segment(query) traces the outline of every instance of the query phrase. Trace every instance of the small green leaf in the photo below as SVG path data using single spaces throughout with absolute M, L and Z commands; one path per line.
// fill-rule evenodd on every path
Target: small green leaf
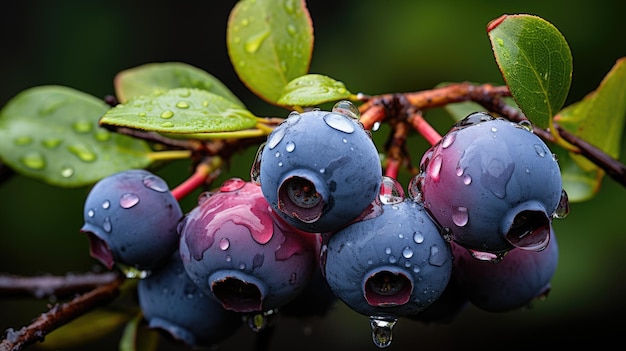
M 552 24 L 537 16 L 522 14 L 518 15 L 504 15 L 490 22 L 487 29 L 495 57 L 500 70 L 515 100 L 528 119 L 539 128 L 548 128 L 554 115 L 561 109 L 569 92 L 572 76 L 572 57 L 570 49 L 564 37 Z
M 157 350 L 159 337 L 157 330 L 148 328 L 144 325 L 142 325 L 143 319 L 143 315 L 140 313 L 127 323 L 119 343 L 119 351 L 152 351 Z
M 94 341 L 102 338 L 112 333 L 129 321 L 137 312 L 136 309 L 123 310 L 118 308 L 105 307 L 96 309 L 81 316 L 58 328 L 46 335 L 45 341 L 41 343 L 41 347 L 45 349 L 56 350 L 77 347 Z
M 348 91 L 343 83 L 326 76 L 317 74 L 308 74 L 299 77 L 289 82 L 283 90 L 283 94 L 278 100 L 278 104 L 288 106 L 315 106 L 327 102 L 350 98 L 352 94 Z
M 150 163 L 149 153 L 152 151 L 145 141 L 113 133 L 99 126 L 98 120 L 110 107 L 102 101 L 85 93 L 61 86 L 40 86 L 23 91 L 7 103 L 0 113 L 0 156 L 6 164 L 19 173 L 59 186 L 72 187 L 91 184 L 115 172 L 132 168 L 146 168 Z
M 204 90 L 189 88 L 179 88 L 149 96 L 139 96 L 108 111 L 100 120 L 101 124 L 126 127 L 143 130 L 165 133 L 200 133 L 238 131 L 254 127 L 257 122 L 256 117 L 249 111 L 243 107 L 221 96 Z
M 143 95 L 150 95 L 176 88 L 196 88 L 208 91 L 223 97 L 232 102 L 243 107 L 243 103 L 218 79 L 205 71 L 190 65 L 178 62 L 166 62 L 162 63 L 149 63 L 119 72 L 116 76 L 114 82 L 117 97 L 120 102 L 124 103 L 135 97 Z
M 235 6 L 231 12 L 227 26 L 227 46 L 230 59 L 236 72 L 243 83 L 258 96 L 271 103 L 276 103 L 287 83 L 294 79 L 307 73 L 311 60 L 313 45 L 313 30 L 310 16 L 304 0 L 265 1 L 241 0 Z
M 565 108 L 555 117 L 555 121 L 565 129 L 611 156 L 618 159 L 621 148 L 626 117 L 626 58 L 620 58 L 594 92 L 587 95 L 584 99 Z M 599 168 L 584 157 L 570 153 L 559 159 L 560 164 L 571 163 L 565 170 L 569 173 L 564 174 L 564 185 L 571 202 L 590 199 L 598 190 L 603 174 Z

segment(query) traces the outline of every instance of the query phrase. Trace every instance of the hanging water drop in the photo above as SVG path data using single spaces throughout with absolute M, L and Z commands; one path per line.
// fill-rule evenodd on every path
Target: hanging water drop
M 124 193 L 120 198 L 120 202 L 119 200 L 120 207 L 127 209 L 131 208 L 139 203 L 140 199 L 139 196 L 133 193 Z
M 447 133 L 443 138 L 441 142 L 441 147 L 445 149 L 451 146 L 455 140 L 456 136 L 456 133 Z
M 455 224 L 460 227 L 467 225 L 469 217 L 468 214 L 468 210 L 466 207 L 461 206 L 453 208 L 452 219 Z
M 355 124 L 348 118 L 351 118 L 343 114 L 335 113 L 329 113 L 323 117 L 326 124 L 330 127 L 339 131 L 349 134 L 353 133 L 355 129 Z
M 558 219 L 562 219 L 566 217 L 569 213 L 570 209 L 569 208 L 569 203 L 568 196 L 565 190 L 566 189 L 562 189 L 560 200 L 555 211 L 552 216 L 554 218 Z
M 263 142 L 259 147 L 257 151 L 251 167 L 250 174 L 251 181 L 259 185 L 260 185 L 261 181 L 260 176 L 260 167 L 264 146 L 265 148 L 266 142 Z
M 380 348 L 385 348 L 391 345 L 392 339 L 392 334 L 393 328 L 397 322 L 397 318 L 391 317 L 386 317 L 370 316 L 370 324 L 372 331 L 372 339 L 375 345 Z
M 381 187 L 380 186 L 379 199 L 382 204 L 396 204 L 401 203 L 404 199 L 404 191 L 401 184 L 398 181 L 391 177 L 383 176 Z
M 409 198 L 415 202 L 422 202 L 422 190 L 424 179 L 423 173 L 421 173 L 411 178 L 407 187 L 408 194 Z
M 332 109 L 332 112 L 338 113 L 353 119 L 357 120 L 360 118 L 360 114 L 359 109 L 350 101 L 346 100 L 343 100 L 336 102 Z

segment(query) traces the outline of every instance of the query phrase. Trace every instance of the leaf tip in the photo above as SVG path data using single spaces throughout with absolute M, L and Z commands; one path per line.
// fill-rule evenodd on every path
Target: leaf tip
M 488 34 L 490 32 L 503 22 L 509 15 L 505 14 L 489 22 L 487 26 L 487 30 Z

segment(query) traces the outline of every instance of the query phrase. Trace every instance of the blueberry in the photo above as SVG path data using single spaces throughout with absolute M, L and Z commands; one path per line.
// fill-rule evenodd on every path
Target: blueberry
M 414 315 L 422 311 L 439 298 L 450 280 L 452 265 L 452 256 L 449 244 L 440 234 L 440 229 L 419 203 L 406 199 L 396 203 L 377 204 L 378 208 L 369 215 L 330 235 L 325 239 L 326 243 L 322 248 L 322 271 L 335 294 L 352 309 L 361 314 L 368 316 L 384 316 L 397 317 Z
M 161 178 L 146 170 L 135 169 L 120 172 L 102 179 L 93 186 L 84 202 L 84 224 L 80 230 L 89 237 L 91 256 L 97 259 L 109 269 L 116 263 L 144 270 L 151 270 L 169 257 L 177 249 L 178 241 L 177 225 L 183 214 L 180 205 L 171 193 L 166 182 Z
M 262 192 L 274 210 L 291 225 L 307 232 L 332 232 L 347 224 L 367 208 L 378 193 L 382 175 L 382 168 L 378 152 L 369 134 L 356 119 L 358 111 L 354 106 L 346 102 L 340 102 L 330 111 L 315 110 L 303 113 L 293 112 L 271 133 L 259 152 L 258 170 Z
M 180 251 L 184 266 L 193 281 L 207 294 L 220 301 L 225 309 L 249 313 L 270 311 L 285 305 L 303 291 L 310 281 L 318 261 L 319 243 L 319 235 L 295 231 L 274 214 L 261 192 L 260 186 L 253 182 L 247 182 L 239 178 L 230 178 L 216 191 L 201 197 L 198 205 L 186 215 L 180 226 Z
M 147 278 L 139 280 L 137 287 L 139 305 L 150 328 L 158 330 L 178 341 L 193 347 L 202 347 L 211 346 L 227 338 L 240 328 L 242 324 L 242 316 L 235 312 L 226 310 L 217 302 L 206 295 L 194 284 L 185 271 L 179 253 L 175 252 L 166 263 L 154 271 Z
M 458 123 L 436 144 L 425 153 L 420 164 L 421 173 L 413 178 L 409 187 L 411 195 L 421 199 L 427 209 L 441 226 L 446 228 L 454 241 L 463 246 L 480 252 L 493 253 L 500 256 L 508 250 L 516 247 L 528 250 L 540 250 L 548 243 L 550 221 L 556 215 L 563 192 L 561 175 L 558 163 L 547 145 L 524 124 L 518 124 L 480 111 L 470 115 Z
M 452 247 L 454 256 L 453 265 L 453 278 L 472 304 L 483 310 L 491 312 L 505 312 L 527 306 L 536 299 L 547 295 L 551 286 L 551 280 L 556 270 L 558 259 L 558 247 L 556 237 L 551 229 L 549 242 L 546 248 L 540 251 L 532 251 L 516 248 L 509 250 L 500 262 L 495 263 L 474 258 L 471 252 L 452 241 Z

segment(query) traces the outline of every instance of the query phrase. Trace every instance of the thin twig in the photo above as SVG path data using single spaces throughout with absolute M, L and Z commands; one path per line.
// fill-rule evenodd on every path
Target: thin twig
M 102 285 L 108 284 L 118 278 L 118 273 L 114 272 L 107 272 L 105 273 L 89 273 L 79 274 L 69 273 L 63 276 L 56 276 L 48 275 L 29 277 L 10 275 L 0 275 L 0 297 L 25 295 L 37 298 L 43 298 L 47 296 L 54 296 L 58 298 L 70 294 L 74 294 L 88 291 Z

